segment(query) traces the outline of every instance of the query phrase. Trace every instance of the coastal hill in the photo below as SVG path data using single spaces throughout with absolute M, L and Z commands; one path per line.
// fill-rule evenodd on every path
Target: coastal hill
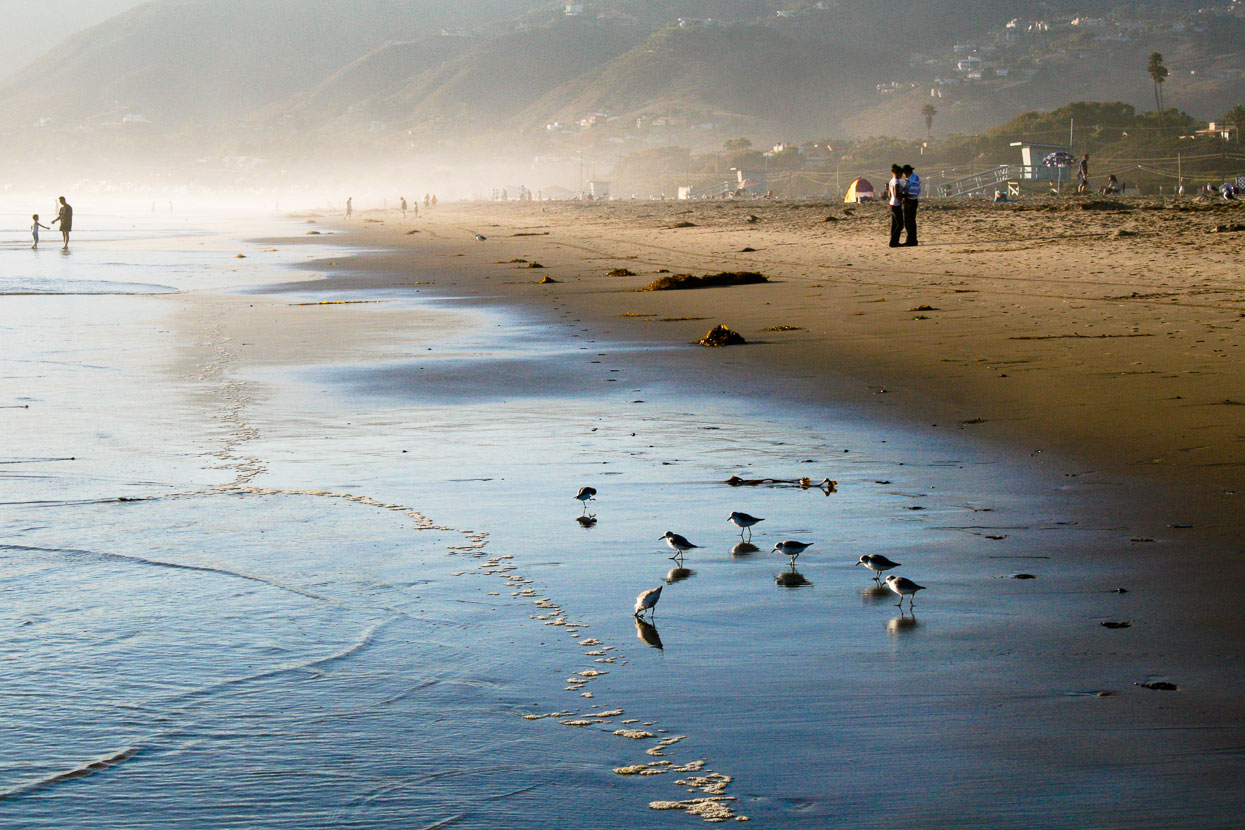
M 1245 95 L 1245 12 L 1239 5 L 1166 0 L 1123 6 L 1116 0 L 1050 0 L 1046 3 L 898 0 L 884 4 L 868 0 L 594 0 L 571 4 L 528 0 L 317 0 L 153 0 L 76 35 L 0 85 L 0 118 L 9 139 L 44 145 L 51 134 L 88 146 L 176 146 L 187 153 L 229 151 L 229 145 L 295 149 L 287 135 L 296 126 L 298 141 L 349 142 L 366 133 L 371 144 L 416 147 L 525 142 L 528 147 L 616 144 L 632 148 L 666 142 L 716 147 L 729 134 L 798 138 L 876 135 L 921 136 L 927 131 L 920 110 L 933 102 L 938 132 L 976 132 L 1029 110 L 1056 107 L 1073 99 L 1121 100 L 1145 108 L 1153 93 L 1144 60 L 1151 50 L 1169 55 L 1168 102 L 1203 119 L 1217 118 Z
M 349 3 L 299 0 L 157 0 L 116 16 L 73 37 L 0 85 L 0 111 L 10 119 L 50 119 L 77 124 L 110 119 L 119 113 L 135 115 L 174 129 L 202 124 L 233 123 L 290 96 L 311 89 L 353 61 L 391 40 L 410 40 L 457 27 L 511 18 L 529 8 L 529 0 L 353 0 Z

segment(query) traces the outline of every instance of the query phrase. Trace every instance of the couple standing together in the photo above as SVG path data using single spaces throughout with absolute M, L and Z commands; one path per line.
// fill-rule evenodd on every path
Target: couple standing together
M 916 214 L 921 192 L 921 181 L 911 165 L 900 166 L 896 164 L 891 167 L 892 177 L 887 184 L 887 194 L 892 216 L 890 239 L 890 247 L 917 246 Z M 906 241 L 900 242 L 901 233 L 906 230 Z

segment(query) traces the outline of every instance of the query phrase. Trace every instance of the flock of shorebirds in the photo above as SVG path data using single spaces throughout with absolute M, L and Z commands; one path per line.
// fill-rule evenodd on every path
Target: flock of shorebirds
M 905 577 L 889 574 L 882 578 L 882 574 L 902 565 L 881 554 L 863 554 L 854 565 L 863 565 L 872 572 L 874 580 L 885 585 L 900 598 L 897 605 L 902 609 L 904 598 L 908 597 L 909 609 L 913 607 L 915 595 L 925 587 Z M 634 609 L 635 617 L 640 618 L 647 612 L 651 619 L 662 593 L 664 585 L 640 593 L 636 599 Z M 702 547 L 694 544 L 681 534 L 668 531 L 658 539 L 664 541 L 674 552 L 672 558 L 681 565 L 684 553 Z M 793 570 L 797 557 L 814 544 L 789 538 L 775 543 L 771 551 L 780 553 L 790 558 Z M 728 521 L 740 529 L 741 540 L 745 533 L 750 541 L 753 527 L 765 519 L 736 511 L 729 514 Z M 587 502 L 594 500 L 598 490 L 592 487 L 586 486 L 580 488 L 575 497 L 584 506 L 585 516 L 595 522 L 595 517 L 587 517 Z

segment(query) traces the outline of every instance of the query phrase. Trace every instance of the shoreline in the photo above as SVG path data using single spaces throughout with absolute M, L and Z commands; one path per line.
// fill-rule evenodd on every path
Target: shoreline
M 461 226 L 432 224 L 414 249 L 385 249 L 369 222 L 357 257 L 333 234 L 325 251 L 297 245 L 297 227 L 279 243 L 209 244 L 197 292 L 82 303 L 73 298 L 14 301 L 15 320 L 38 331 L 51 324 L 21 311 L 36 304 L 66 312 L 81 358 L 55 338 L 22 338 L 15 360 L 35 408 L 8 411 L 46 475 L 13 480 L 28 492 L 9 557 L 71 557 L 75 565 L 35 573 L 65 587 L 65 610 L 47 618 L 37 586 L 25 595 L 30 624 L 9 630 L 12 652 L 62 680 L 86 716 L 108 725 L 118 711 L 79 684 L 78 665 L 118 662 L 92 632 L 115 629 L 132 675 L 173 680 L 199 703 L 177 711 L 187 733 L 231 722 L 229 747 L 172 742 L 83 787 L 69 782 L 13 805 L 26 817 L 72 803 L 85 816 L 110 799 L 148 793 L 153 817 L 175 806 L 245 805 L 256 826 L 285 826 L 292 816 L 355 808 L 362 827 L 396 814 L 432 824 L 469 801 L 464 826 L 646 825 L 690 787 L 767 826 L 884 826 L 897 809 L 922 826 L 1212 823 L 1229 813 L 1239 742 L 1240 611 L 1231 603 L 1238 567 L 1219 574 L 1209 528 L 1170 529 L 1178 508 L 1132 479 L 1089 471 L 1052 450 L 1040 454 L 951 419 L 936 429 L 908 416 L 909 386 L 878 394 L 867 377 L 840 377 L 841 359 L 798 365 L 804 344 L 779 345 L 781 336 L 823 338 L 811 327 L 750 337 L 750 346 L 717 350 L 688 346 L 712 321 L 675 320 L 715 301 L 724 313 L 792 314 L 779 304 L 810 300 L 799 281 L 663 295 L 607 290 L 591 282 L 611 260 L 582 261 L 582 239 L 540 249 L 548 268 L 527 269 Z M 928 590 L 904 610 L 853 561 L 864 552 L 890 556 Z M 262 755 L 293 771 L 290 811 L 268 816 L 273 778 L 248 774 Z M 838 493 L 789 486 L 728 488 L 727 475 L 838 478 Z M 154 698 L 139 723 L 115 723 L 118 746 L 145 746 L 146 724 L 167 715 Z M 633 624 L 632 598 L 659 583 L 667 588 L 649 629 Z M 440 790 L 392 785 L 415 769 L 445 766 L 455 771 Z M 735 508 L 768 518 L 749 551 L 725 517 Z M 703 546 L 673 567 L 657 533 L 670 527 Z M 75 741 L 9 754 L 55 772 Z M 44 659 L 35 646 L 51 625 L 90 633 Z M 765 550 L 782 537 L 816 542 L 796 564 Z M 601 488 L 587 528 L 571 495 L 585 482 Z M 132 591 L 148 568 L 179 591 Z M 343 747 L 328 766 L 317 748 L 327 727 Z M 879 814 L 877 780 L 904 781 Z M 220 658 L 237 672 L 244 684 L 218 683 Z M 378 796 L 358 806 L 356 781 Z M 86 601 L 107 586 L 117 603 Z M 203 654 L 202 665 L 181 666 L 181 654 Z M 290 653 L 316 672 L 290 671 Z M 198 647 L 166 653 L 169 638 Z
M 802 527 L 819 527 L 833 537 L 830 562 L 807 573 L 841 601 L 841 581 L 857 548 L 876 551 L 895 537 L 900 559 L 913 559 L 936 584 L 944 594 L 932 614 L 908 629 L 902 617 L 887 624 L 887 635 L 904 658 L 896 666 L 922 673 L 942 691 L 964 696 L 962 703 L 936 703 L 908 689 L 906 676 L 894 687 L 889 679 L 873 676 L 840 655 L 833 664 L 859 695 L 900 694 L 914 707 L 909 717 L 930 727 L 945 729 L 946 748 L 921 744 L 929 756 L 958 768 L 974 740 L 974 731 L 948 725 L 962 718 L 982 718 L 976 707 L 981 700 L 998 700 L 999 712 L 986 720 L 1013 737 L 990 746 L 987 777 L 1033 772 L 1043 784 L 1016 804 L 1036 815 L 1064 815 L 1057 792 L 1069 757 L 1102 777 L 1093 796 L 1076 804 L 1092 804 L 1090 815 L 1106 809 L 1135 775 L 1159 785 L 1165 762 L 1158 760 L 1134 771 L 1129 759 L 1142 755 L 1152 759 L 1172 750 L 1184 758 L 1176 773 L 1185 784 L 1158 786 L 1152 804 L 1157 827 L 1172 822 L 1177 806 L 1199 790 L 1194 779 L 1230 781 L 1236 768 L 1231 760 L 1215 760 L 1235 738 L 1231 712 L 1239 705 L 1239 695 L 1228 675 L 1241 658 L 1241 610 L 1235 601 L 1241 589 L 1239 501 L 1228 476 L 1238 474 L 1235 422 L 1189 420 L 1163 432 L 1163 412 L 1133 421 L 1118 418 L 1142 401 L 1160 397 L 1163 385 L 1185 381 L 1205 395 L 1230 394 L 1234 373 L 1213 373 L 1218 357 L 1201 355 L 1193 373 L 1166 377 L 1153 373 L 1120 375 L 1127 383 L 1110 387 L 1097 378 L 1141 355 L 1151 360 L 1172 359 L 1169 337 L 1118 338 L 1124 345 L 1159 343 L 1161 348 L 1134 353 L 1121 348 L 1109 354 L 1092 338 L 1023 339 L 1051 321 L 1030 317 L 1014 328 L 987 315 L 958 320 L 958 330 L 948 332 L 956 318 L 916 331 L 926 337 L 907 338 L 894 354 L 877 355 L 878 346 L 927 321 L 913 319 L 913 305 L 937 292 L 937 306 L 950 309 L 955 287 L 868 279 L 865 289 L 853 282 L 831 287 L 823 277 L 821 297 L 810 297 L 811 280 L 792 269 L 770 284 L 677 292 L 635 292 L 662 269 L 707 274 L 729 259 L 738 240 L 710 238 L 711 248 L 670 253 L 651 252 L 651 227 L 594 235 L 583 223 L 556 225 L 546 213 L 500 216 L 489 206 L 467 206 L 393 228 L 393 218 L 327 237 L 328 241 L 368 249 L 353 256 L 317 261 L 303 267 L 330 274 L 323 279 L 294 282 L 264 290 L 320 293 L 331 301 L 390 296 L 400 300 L 414 292 L 445 308 L 520 309 L 519 328 L 550 329 L 557 359 L 583 353 L 580 382 L 611 381 L 606 372 L 622 371 L 640 388 L 677 406 L 679 388 L 695 389 L 696 402 L 688 405 L 687 419 L 718 424 L 746 421 L 768 410 L 787 410 L 809 425 L 810 435 L 843 432 L 835 421 L 818 422 L 819 408 L 866 424 L 876 424 L 894 447 L 871 459 L 866 446 L 863 470 L 888 473 L 903 484 L 893 491 L 889 482 L 849 472 L 861 455 L 840 467 L 849 483 L 843 494 L 826 502 L 833 514 L 837 503 L 860 515 L 840 515 L 841 528 L 817 518 Z M 1029 371 L 1031 379 L 1020 391 L 1044 390 L 1049 394 L 1065 391 L 1069 378 L 1096 396 L 1071 406 L 1034 412 L 1035 399 L 1014 392 L 996 403 L 996 389 L 982 384 L 963 359 L 954 365 L 959 375 L 922 372 L 940 368 L 947 350 L 959 347 L 993 321 L 990 345 L 1034 350 L 1029 359 L 1050 361 Z M 1216 441 L 1206 455 L 1219 454 L 1226 467 L 1206 467 L 1204 458 L 1180 464 L 1138 464 L 1134 458 L 1111 459 L 1115 446 L 1133 446 L 1155 458 L 1177 446 L 1185 428 L 1212 431 Z M 1121 300 L 1081 301 L 1055 322 L 1089 326 L 1130 326 L 1137 320 L 1112 320 L 1121 304 L 1136 316 L 1136 308 Z M 740 469 L 779 475 L 797 470 L 786 450 L 767 453 L 761 443 L 737 447 L 750 462 Z M 902 453 L 923 443 L 954 448 L 945 456 L 963 472 L 949 476 L 918 464 L 906 465 Z M 979 826 L 989 813 L 987 792 L 947 782 L 947 792 L 972 807 L 956 816 L 963 826 Z M 745 331 L 748 346 L 719 349 L 693 348 L 691 341 L 719 321 Z M 406 371 L 388 372 L 379 383 L 393 386 L 398 407 L 415 405 L 422 393 L 413 382 L 420 361 L 412 360 Z M 497 549 L 525 551 L 529 557 L 540 533 L 536 528 L 513 530 L 490 527 Z M 504 389 L 510 382 L 519 396 L 540 388 L 541 376 L 498 377 L 505 365 L 493 362 L 477 380 Z M 712 754 L 743 781 L 765 778 L 749 763 L 720 746 Z M 712 477 L 696 479 L 694 488 L 713 501 L 732 499 L 746 506 L 761 493 L 728 496 Z M 552 393 L 550 398 L 596 403 L 598 411 L 608 414 L 616 401 L 595 396 L 587 385 L 576 390 Z M 635 538 L 629 529 L 611 542 L 625 548 L 606 552 L 598 540 L 591 553 L 619 567 Z M 1207 309 L 1196 299 L 1206 294 L 1192 293 L 1193 303 L 1164 314 L 1186 326 Z M 1006 352 L 997 352 L 983 371 L 1024 378 Z M 589 624 L 613 630 L 607 609 L 580 596 Z M 668 456 L 677 466 L 644 484 L 662 487 L 672 498 L 677 491 L 679 455 Z M 1030 560 L 1039 581 L 1012 583 L 1006 572 L 1011 558 L 1013 570 Z M 1062 700 L 1105 697 L 1118 702 L 1108 708 L 1070 709 Z M 701 619 L 676 616 L 675 634 L 689 627 L 706 639 L 721 635 L 704 628 Z M 823 706 L 828 723 L 870 729 L 830 704 Z M 1009 302 L 1032 310 L 1053 299 L 1000 292 Z M 763 323 L 795 318 L 807 323 L 794 332 L 766 332 Z M 882 330 L 865 334 L 871 305 L 903 310 L 879 316 Z M 1128 427 L 1113 445 L 1095 445 L 1099 431 L 1121 425 Z M 1167 692 L 1131 688 L 1152 681 L 1177 687 L 1178 699 L 1166 698 Z M 1132 632 L 1104 638 L 1102 624 L 1122 621 Z M 1019 750 L 1034 766 L 1008 770 L 1008 754 Z M 818 439 L 805 451 L 826 460 L 835 452 Z M 974 679 L 946 677 L 940 663 L 964 668 Z M 834 310 L 839 329 L 806 321 Z M 1054 741 L 1060 745 L 1029 753 L 1025 741 Z M 637 273 L 631 277 L 604 277 L 607 271 L 625 265 Z M 721 564 L 700 563 L 697 568 L 719 580 Z M 1103 410 L 1080 425 L 1078 410 L 1095 406 Z M 1224 310 L 1210 304 L 1215 315 L 1204 331 L 1223 324 Z M 961 380 L 926 397 L 932 385 L 949 377 Z M 554 469 L 541 468 L 544 476 L 566 475 L 561 463 L 550 461 Z M 1016 483 L 1039 484 L 1033 493 L 1008 489 Z M 858 602 L 865 607 L 881 600 L 866 591 Z M 515 499 L 528 511 L 537 492 Z M 836 475 L 838 465 L 831 460 L 826 467 L 807 468 Z M 996 414 L 1001 406 L 1014 408 L 1014 421 Z M 479 333 L 478 348 L 489 351 L 487 331 Z M 806 613 L 837 614 L 817 603 L 817 611 L 806 604 Z M 569 586 L 562 585 L 550 595 L 575 595 Z M 808 781 L 808 797 L 817 798 L 818 783 Z M 732 469 L 729 462 L 717 462 L 703 469 Z M 1086 296 L 1103 287 L 1097 283 L 1080 289 Z M 1123 385 L 1133 398 L 1111 397 Z M 710 738 L 702 723 L 696 737 L 702 742 Z M 681 703 L 691 706 L 698 696 L 689 692 Z M 902 510 L 933 510 L 906 518 Z M 782 343 L 783 334 L 802 338 L 794 343 Z M 560 584 L 554 572 L 544 572 L 544 579 Z M 1212 816 L 1216 809 L 1207 803 L 1201 816 Z M 635 417 L 614 409 L 625 424 Z M 900 646 L 921 644 L 919 655 Z M 746 685 L 757 680 L 739 675 L 736 682 Z M 666 440 L 675 434 L 672 424 L 665 424 Z M 1066 291 L 1054 300 L 1070 306 Z M 912 502 L 929 495 L 928 508 Z M 691 583 L 703 591 L 705 575 Z M 1047 434 L 1061 438 L 1043 447 Z M 1224 404 L 1222 412 L 1237 413 L 1235 406 Z M 1155 443 L 1147 429 L 1167 440 Z M 1111 304 L 1110 314 L 1100 312 L 1103 302 Z M 937 814 L 919 806 L 922 817 Z M 911 535 L 904 525 L 929 536 Z M 989 643 L 983 652 L 971 643 Z M 846 561 L 837 561 L 846 551 L 853 551 Z M 1032 593 L 1016 586 L 1037 586 Z M 540 284 L 546 275 L 557 281 Z M 1238 325 L 1229 332 L 1239 339 Z M 488 238 L 478 243 L 476 232 Z
M 1245 258 L 1245 234 L 1205 234 L 1207 222 L 1221 222 L 1234 208 L 1166 212 L 1152 207 L 1129 213 L 1139 239 L 1109 231 L 1069 242 L 1065 235 L 1049 239 L 1078 247 L 1071 254 L 1056 250 L 997 275 L 992 270 L 1014 255 L 1016 228 L 993 229 L 982 241 L 946 241 L 942 217 L 955 209 L 926 210 L 924 235 L 931 243 L 915 251 L 888 252 L 880 228 L 881 215 L 842 219 L 836 224 L 815 218 L 844 214 L 843 206 L 665 203 L 443 205 L 427 216 L 403 222 L 389 212 L 320 239 L 381 250 L 353 255 L 344 265 L 351 275 L 330 277 L 319 283 L 339 287 L 401 287 L 402 273 L 418 272 L 421 295 L 462 297 L 487 306 L 518 305 L 554 322 L 574 319 L 584 336 L 608 337 L 672 350 L 667 365 L 688 372 L 725 370 L 750 394 L 845 408 L 916 429 L 966 431 L 1013 452 L 1056 458 L 1069 475 L 1101 474 L 1132 479 L 1142 492 L 1179 508 L 1163 524 L 1191 524 L 1219 549 L 1237 551 L 1241 523 L 1232 519 L 1245 492 L 1245 284 L 1235 266 Z M 636 293 L 663 270 L 701 274 L 727 270 L 761 271 L 773 280 L 769 285 Z M 969 205 L 957 224 L 1028 221 L 1033 211 Z M 688 345 L 719 322 L 743 333 L 748 344 L 723 349 L 694 348 Z M 1115 213 L 1077 211 L 1066 228 L 1096 228 L 1081 213 L 1092 213 L 1098 223 L 1121 224 Z M 628 268 L 635 276 L 605 277 L 614 268 Z M 1164 227 L 1182 216 L 1187 221 L 1176 231 Z M 846 235 L 838 228 L 845 220 L 858 226 Z M 672 229 L 676 218 L 697 227 Z

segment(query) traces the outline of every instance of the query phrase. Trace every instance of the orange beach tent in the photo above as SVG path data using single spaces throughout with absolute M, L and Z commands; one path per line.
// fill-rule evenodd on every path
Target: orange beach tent
M 845 199 L 845 203 L 853 203 L 865 201 L 874 200 L 876 196 L 873 186 L 864 178 L 856 178 L 849 186 Z

